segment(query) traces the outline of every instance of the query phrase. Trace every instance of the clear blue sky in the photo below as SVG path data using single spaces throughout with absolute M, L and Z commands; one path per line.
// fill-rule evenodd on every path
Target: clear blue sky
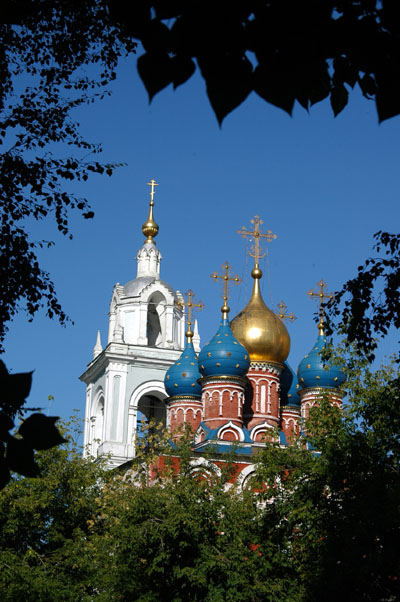
M 322 276 L 332 291 L 340 287 L 371 252 L 373 233 L 379 230 L 399 231 L 399 175 L 400 118 L 378 125 L 374 103 L 364 100 L 358 92 L 351 94 L 349 107 L 335 120 L 327 102 L 314 106 L 309 114 L 297 106 L 292 117 L 252 95 L 219 126 L 208 102 L 203 81 L 197 75 L 175 92 L 169 88 L 158 94 L 150 106 L 133 58 L 121 64 L 111 97 L 79 111 L 77 117 L 86 138 L 103 143 L 102 162 L 126 163 L 112 177 L 94 176 L 77 190 L 91 200 L 96 219 L 87 222 L 77 215 L 70 220 L 74 241 L 62 238 L 51 220 L 31 226 L 34 237 L 55 240 L 57 245 L 41 254 L 42 266 L 51 273 L 64 308 L 76 325 L 63 329 L 55 322 L 38 315 L 30 325 L 23 314 L 11 324 L 6 341 L 5 363 L 14 372 L 36 370 L 29 405 L 41 406 L 51 414 L 68 418 L 77 407 L 84 411 L 85 386 L 77 379 L 91 359 L 98 328 L 101 332 L 103 346 L 107 341 L 108 310 L 114 284 L 127 282 L 136 276 L 136 251 L 143 243 L 141 227 L 148 213 L 149 187 L 145 184 L 153 177 L 159 184 L 155 199 L 155 217 L 161 229 L 156 242 L 163 255 L 161 278 L 183 292 L 191 287 L 206 306 L 198 318 L 203 345 L 212 337 L 220 321 L 220 289 L 208 276 L 228 260 L 244 282 L 232 291 L 231 318 L 246 304 L 251 290 L 251 260 L 246 258 L 246 242 L 235 232 L 258 213 L 278 238 L 269 245 L 269 264 L 264 264 L 263 299 L 274 309 L 281 298 L 298 319 L 288 327 L 293 342 L 289 360 L 294 369 L 310 349 L 318 332 L 312 318 L 317 305 L 305 294 Z M 392 333 L 385 342 L 385 352 L 396 351 L 396 338 Z M 48 395 L 55 396 L 49 408 Z

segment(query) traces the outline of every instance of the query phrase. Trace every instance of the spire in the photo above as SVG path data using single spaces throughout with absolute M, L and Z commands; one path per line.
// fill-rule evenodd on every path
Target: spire
M 310 297 L 316 299 L 319 303 L 319 321 L 318 325 L 319 335 L 325 335 L 324 324 L 325 324 L 324 315 L 324 307 L 325 305 L 324 300 L 327 299 L 329 300 L 334 298 L 333 293 L 325 293 L 324 289 L 327 289 L 327 285 L 322 279 L 316 284 L 320 288 L 319 292 L 314 292 L 312 288 L 307 293 Z
M 194 322 L 194 327 L 193 332 L 194 330 L 193 339 L 193 345 L 196 353 L 199 353 L 200 351 L 200 337 L 198 329 L 198 322 L 196 318 Z
M 253 289 L 252 298 L 259 299 L 263 302 L 261 295 L 259 284 L 259 280 L 263 276 L 262 271 L 259 267 L 259 260 L 266 255 L 266 251 L 263 252 L 260 248 L 260 243 L 262 238 L 266 239 L 268 243 L 277 238 L 277 235 L 272 233 L 272 232 L 269 228 L 265 234 L 260 231 L 260 225 L 264 224 L 257 214 L 254 218 L 249 221 L 253 224 L 253 231 L 244 229 L 246 228 L 244 227 L 236 232 L 244 238 L 249 237 L 250 240 L 254 241 L 249 252 L 249 255 L 254 258 L 254 267 L 251 273 L 251 275 L 255 281 Z
M 184 294 L 188 297 L 187 301 L 180 304 L 183 307 L 187 307 L 188 311 L 187 325 L 187 329 L 185 333 L 186 338 L 188 343 L 192 343 L 193 339 L 195 333 L 192 331 L 191 327 L 193 323 L 192 320 L 192 312 L 195 308 L 200 312 L 205 306 L 200 300 L 199 303 L 193 303 L 193 298 L 195 297 L 195 293 L 190 289 Z M 195 324 L 197 328 L 197 321 L 196 319 Z M 197 336 L 198 338 L 198 331 Z
M 233 281 L 236 285 L 241 283 L 241 278 L 237 275 L 233 276 L 229 276 L 229 273 L 232 269 L 228 262 L 226 262 L 220 267 L 226 272 L 219 275 L 215 270 L 210 276 L 216 283 L 219 279 L 223 281 L 223 295 L 222 295 L 224 302 L 222 308 L 221 306 L 222 318 L 223 320 L 227 320 L 230 309 L 227 303 L 228 297 L 228 289 L 229 281 Z
M 93 354 L 93 359 L 94 359 L 101 353 L 103 349 L 101 343 L 100 330 L 98 330 L 97 333 L 96 343 L 94 347 Z
M 147 185 L 151 186 L 148 220 L 143 224 L 142 229 L 143 234 L 147 237 L 142 247 L 138 252 L 136 257 L 137 263 L 137 278 L 143 277 L 160 279 L 160 262 L 162 258 L 161 254 L 156 245 L 154 238 L 158 233 L 159 229 L 158 225 L 154 220 L 153 214 L 154 198 L 155 191 L 154 187 L 158 185 L 153 178 Z
M 145 242 L 155 244 L 154 237 L 158 235 L 159 228 L 158 224 L 154 220 L 153 216 L 154 196 L 155 192 L 154 187 L 158 185 L 153 178 L 147 185 L 151 186 L 150 196 L 149 211 L 148 217 L 146 222 L 142 226 L 142 230 L 143 234 L 147 237 Z

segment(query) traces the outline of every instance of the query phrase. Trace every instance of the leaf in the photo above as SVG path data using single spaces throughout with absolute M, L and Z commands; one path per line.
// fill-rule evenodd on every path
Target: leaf
M 344 108 L 348 102 L 348 92 L 343 84 L 337 84 L 332 88 L 330 99 L 335 118 Z
M 148 93 L 150 102 L 155 95 L 156 94 L 172 82 L 172 75 L 171 60 L 167 53 L 150 53 L 148 52 L 138 58 L 137 65 L 138 72 L 145 86 Z
M 32 447 L 25 441 L 21 439 L 17 439 L 12 437 L 7 444 L 6 459 L 7 464 L 10 470 L 27 477 L 34 477 L 39 475 L 39 468 L 34 459 L 34 453 Z
M 378 84 L 378 86 L 375 98 L 379 121 L 380 123 L 385 120 L 396 116 L 400 114 L 400 100 L 399 81 L 398 79 L 385 85 Z
M 174 89 L 186 82 L 193 74 L 196 68 L 195 64 L 190 57 L 176 56 L 171 59 L 172 77 L 172 81 Z
M 43 414 L 35 413 L 28 417 L 21 425 L 18 432 L 28 444 L 37 450 L 43 450 L 48 449 L 66 442 L 55 425 L 55 422 L 60 418 L 56 417 L 48 417 Z
M 252 66 L 248 58 L 225 56 L 218 64 L 212 55 L 207 55 L 199 59 L 199 66 L 206 82 L 207 90 L 207 94 L 218 121 L 220 125 L 224 118 L 244 101 L 252 90 Z
M 8 439 L 9 435 L 9 431 L 13 428 L 14 424 L 14 422 L 9 415 L 5 414 L 4 412 L 0 412 L 0 439 L 1 441 L 5 441 Z
M 33 372 L 13 374 L 10 374 L 6 371 L 2 370 L 0 376 L 0 399 L 2 403 L 10 404 L 14 407 L 15 411 L 23 405 L 30 392 L 32 383 L 32 376 Z
M 282 109 L 290 115 L 292 114 L 293 107 L 295 99 L 295 92 L 294 87 L 291 82 L 291 75 L 271 65 L 265 66 L 257 66 L 254 72 L 254 91 L 266 101 Z

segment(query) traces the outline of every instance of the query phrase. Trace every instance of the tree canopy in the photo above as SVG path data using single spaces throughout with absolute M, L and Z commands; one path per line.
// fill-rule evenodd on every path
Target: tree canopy
M 290 448 L 271 441 L 256 459 L 255 471 L 244 487 L 235 486 L 235 454 L 216 466 L 210 457 L 193 465 L 189 438 L 172 450 L 164 434 L 160 439 L 152 428 L 149 441 L 141 440 L 136 460 L 117 471 L 104 471 L 97 462 L 82 458 L 69 434 L 67 447 L 40 451 L 37 455 L 42 477 L 36 478 L 14 476 L 9 486 L 0 492 L 0 597 L 6 601 L 25 599 L 27 590 L 32 602 L 52 600 L 69 601 L 195 601 L 312 602 L 344 600 L 383 602 L 400 598 L 399 509 L 400 480 L 399 409 L 398 399 L 399 371 L 394 363 L 372 372 L 367 360 L 356 354 L 350 357 L 347 386 L 348 400 L 343 414 L 323 397 L 311 411 L 306 433 Z M 164 461 L 156 463 L 161 453 Z
M 266 101 L 291 113 L 296 101 L 307 110 L 316 103 L 328 98 L 335 116 L 347 105 L 350 90 L 357 85 L 365 97 L 375 101 L 380 122 L 400 113 L 399 77 L 400 73 L 400 8 L 396 0 L 307 0 L 300 3 L 295 0 L 243 0 L 234 3 L 224 0 L 217 3 L 209 1 L 184 2 L 143 0 L 133 3 L 112 0 L 108 2 L 111 18 L 121 26 L 123 32 L 141 41 L 145 51 L 138 59 L 138 71 L 151 98 L 168 85 L 178 86 L 186 82 L 198 67 L 206 84 L 208 97 L 219 123 L 253 91 Z

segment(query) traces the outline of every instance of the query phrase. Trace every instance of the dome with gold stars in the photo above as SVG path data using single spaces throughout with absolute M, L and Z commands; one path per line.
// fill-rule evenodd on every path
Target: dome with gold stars
M 256 267 L 252 270 L 252 276 L 254 279 L 254 285 L 251 299 L 244 309 L 231 321 L 231 328 L 234 335 L 238 340 L 247 350 L 249 354 L 251 362 L 272 362 L 283 364 L 289 354 L 290 348 L 290 338 L 286 327 L 282 320 L 269 309 L 265 303 L 261 295 L 259 283 L 262 273 L 260 269 Z

